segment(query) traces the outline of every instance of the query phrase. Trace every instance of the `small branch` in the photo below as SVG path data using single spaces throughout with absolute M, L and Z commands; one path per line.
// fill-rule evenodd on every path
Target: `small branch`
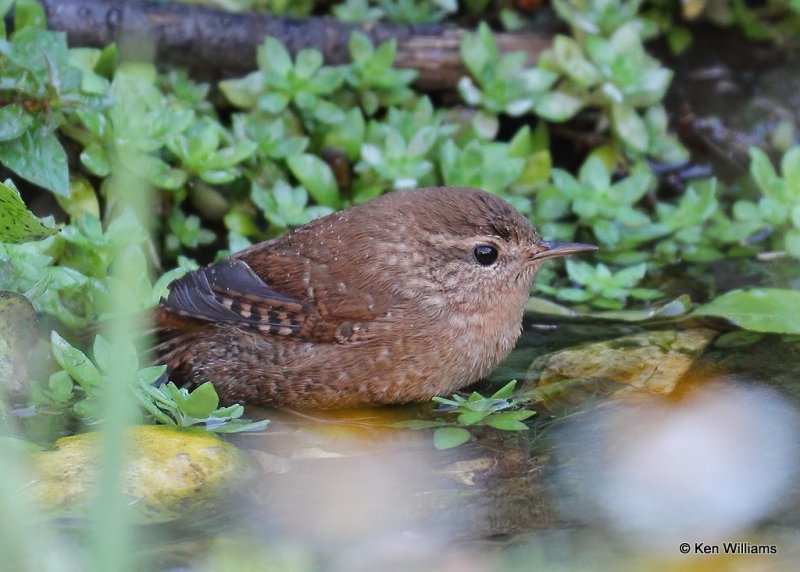
M 260 14 L 230 13 L 208 8 L 183 4 L 117 0 L 41 0 L 46 11 L 50 28 L 66 32 L 70 45 L 102 47 L 116 41 L 126 55 L 187 67 L 196 75 L 212 79 L 241 75 L 256 68 L 256 49 L 266 35 L 271 35 L 283 42 L 293 54 L 306 47 L 320 50 L 328 64 L 343 64 L 349 61 L 347 43 L 351 31 L 356 29 L 366 33 L 376 45 L 394 38 L 398 43 L 396 67 L 416 69 L 419 73 L 417 88 L 430 91 L 453 90 L 459 79 L 467 73 L 460 59 L 459 44 L 463 29 L 442 25 L 395 26 L 384 24 L 351 25 L 329 18 L 289 19 Z M 552 37 L 548 34 L 518 34 L 500 33 L 495 35 L 501 53 L 520 51 L 527 53 L 529 62 L 535 62 L 543 50 L 549 47 Z

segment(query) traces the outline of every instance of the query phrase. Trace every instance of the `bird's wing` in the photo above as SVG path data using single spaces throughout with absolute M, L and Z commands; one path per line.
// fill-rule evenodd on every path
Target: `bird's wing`
M 174 314 L 215 323 L 224 323 L 255 328 L 267 333 L 288 336 L 298 334 L 302 331 L 309 314 L 307 305 L 301 300 L 272 288 L 254 272 L 246 262 L 233 258 L 227 258 L 208 266 L 191 272 L 171 284 L 169 296 L 161 301 L 161 307 Z

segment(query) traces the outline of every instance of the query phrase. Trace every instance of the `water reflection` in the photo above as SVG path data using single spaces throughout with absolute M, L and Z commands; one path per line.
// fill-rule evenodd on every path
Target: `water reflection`
M 394 430 L 386 426 L 411 416 L 409 409 L 384 408 L 341 412 L 269 412 L 273 422 L 269 432 L 259 436 L 242 437 L 238 444 L 247 448 L 258 462 L 262 473 L 257 484 L 248 492 L 241 513 L 251 532 L 262 544 L 299 543 L 314 552 L 327 570 L 486 570 L 487 558 L 464 548 L 454 549 L 451 543 L 465 524 L 454 519 L 452 510 L 439 511 L 438 507 L 456 485 L 444 464 L 464 462 L 469 448 L 443 455 L 432 448 L 430 433 Z M 475 520 L 483 518 L 480 506 L 466 506 L 460 514 Z

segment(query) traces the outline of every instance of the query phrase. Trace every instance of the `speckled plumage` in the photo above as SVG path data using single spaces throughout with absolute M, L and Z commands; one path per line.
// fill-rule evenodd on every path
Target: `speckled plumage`
M 224 401 L 295 407 L 341 407 L 427 400 L 434 395 L 451 393 L 485 376 L 510 352 L 520 333 L 523 307 L 541 258 L 592 248 L 584 245 L 553 246 L 540 239 L 528 220 L 502 199 L 476 189 L 436 188 L 390 193 L 363 205 L 310 222 L 282 238 L 261 243 L 174 282 L 168 299 L 162 301 L 157 314 L 157 353 L 172 371 L 172 378 L 192 386 L 211 379 Z M 472 252 L 478 244 L 490 244 L 500 253 L 494 265 L 481 266 Z

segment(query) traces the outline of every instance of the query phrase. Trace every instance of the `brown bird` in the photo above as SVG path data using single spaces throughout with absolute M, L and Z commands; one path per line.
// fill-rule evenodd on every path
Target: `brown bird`
M 171 379 L 190 387 L 210 379 L 224 401 L 279 406 L 324 408 L 425 401 L 436 395 L 451 393 L 484 377 L 510 352 L 520 334 L 523 310 L 534 277 L 543 259 L 596 249 L 586 244 L 546 242 L 539 237 L 529 221 L 504 200 L 481 190 L 462 188 L 433 188 L 387 194 L 366 204 L 320 218 L 278 239 L 263 242 L 176 280 L 158 308 L 156 353 L 171 371 Z

